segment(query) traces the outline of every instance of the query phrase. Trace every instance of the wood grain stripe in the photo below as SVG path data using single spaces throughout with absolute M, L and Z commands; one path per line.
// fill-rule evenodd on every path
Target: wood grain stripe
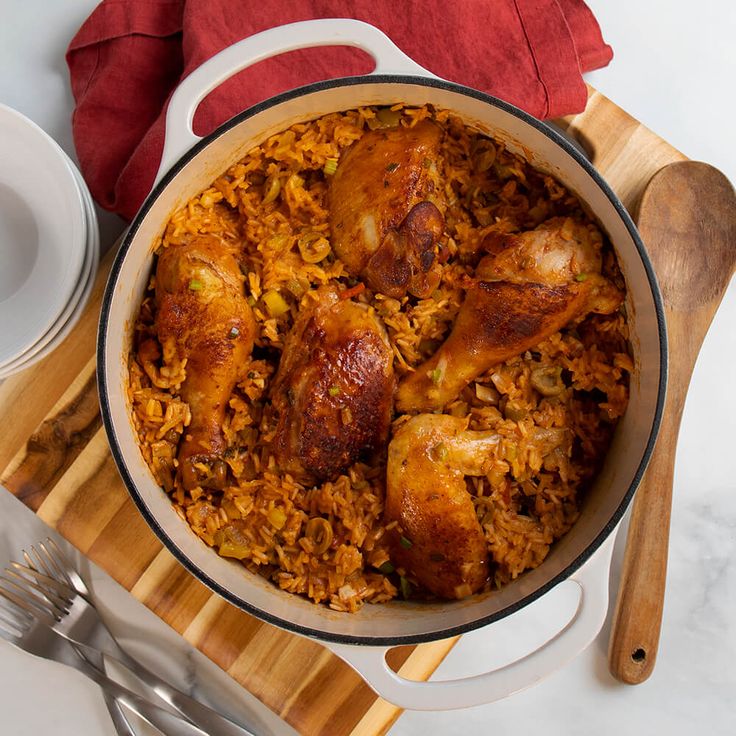
M 95 361 L 91 358 L 47 416 L 10 463 L 0 480 L 2 484 L 11 489 L 17 497 L 36 512 L 50 490 L 99 430 L 101 423 L 95 376 Z

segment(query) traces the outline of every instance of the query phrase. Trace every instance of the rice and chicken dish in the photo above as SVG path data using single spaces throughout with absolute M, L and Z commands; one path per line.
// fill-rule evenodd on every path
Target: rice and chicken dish
M 129 363 L 131 408 L 140 446 L 153 475 L 191 530 L 222 556 L 236 560 L 284 590 L 344 612 L 397 598 L 456 599 L 501 587 L 542 562 L 555 542 L 575 524 L 584 495 L 600 468 L 619 417 L 626 409 L 631 362 L 623 301 L 626 289 L 611 246 L 576 198 L 554 179 L 444 110 L 398 106 L 339 112 L 294 126 L 262 142 L 171 217 L 158 244 L 149 286 L 139 311 Z

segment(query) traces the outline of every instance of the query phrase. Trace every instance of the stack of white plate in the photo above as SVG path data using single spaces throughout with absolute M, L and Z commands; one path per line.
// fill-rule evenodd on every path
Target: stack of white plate
M 50 354 L 67 336 L 80 317 L 90 295 L 99 263 L 99 230 L 91 196 L 78 170 L 60 147 L 39 127 L 16 111 L 0 104 L 0 379 L 25 369 Z

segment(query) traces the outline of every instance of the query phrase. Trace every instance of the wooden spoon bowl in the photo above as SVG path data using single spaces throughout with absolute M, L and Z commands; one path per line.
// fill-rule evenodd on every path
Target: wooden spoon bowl
M 637 684 L 649 678 L 655 663 L 662 619 L 676 445 L 688 387 L 699 350 L 736 267 L 736 194 L 730 182 L 720 171 L 704 163 L 685 161 L 667 165 L 652 177 L 642 197 L 637 218 L 638 227 L 655 269 L 663 297 L 669 342 L 668 385 L 661 427 L 649 465 L 637 492 L 632 509 L 618 598 L 614 614 L 609 650 L 609 669 L 616 678 L 628 684 Z

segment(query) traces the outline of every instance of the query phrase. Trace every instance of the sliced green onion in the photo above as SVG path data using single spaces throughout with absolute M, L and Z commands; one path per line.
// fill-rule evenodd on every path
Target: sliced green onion
M 437 369 L 432 370 L 430 374 L 431 379 L 433 383 L 438 384 L 442 377 L 442 372 L 440 368 L 435 368 Z
M 575 280 L 578 282 L 583 282 L 587 280 L 589 275 L 589 274 L 585 273 L 581 273 L 575 276 Z
M 408 550 L 409 549 L 413 546 L 413 543 L 406 537 L 402 535 L 400 538 L 400 543 L 403 548 Z
M 340 394 L 340 388 L 337 386 L 331 386 L 328 390 L 328 392 L 330 396 L 334 397 Z
M 400 586 L 402 597 L 406 600 L 408 599 L 411 593 L 412 589 L 411 583 L 403 576 L 400 579 Z
M 395 162 L 390 162 L 386 167 L 386 171 L 390 173 L 392 173 L 398 169 L 399 167 L 399 163 Z
M 191 279 L 188 285 L 188 288 L 193 291 L 198 291 L 202 290 L 203 286 L 202 282 L 197 279 Z
M 323 170 L 324 174 L 330 176 L 334 175 L 336 172 L 338 164 L 338 158 L 327 158 Z
M 386 561 L 377 568 L 382 573 L 386 575 L 393 573 L 395 569 L 394 565 L 389 561 Z
M 304 287 L 300 284 L 298 280 L 292 279 L 286 284 L 286 288 L 297 298 L 301 297 L 304 293 Z
M 239 336 L 240 332 L 238 328 L 234 326 L 230 330 L 227 336 L 231 339 L 233 339 Z

